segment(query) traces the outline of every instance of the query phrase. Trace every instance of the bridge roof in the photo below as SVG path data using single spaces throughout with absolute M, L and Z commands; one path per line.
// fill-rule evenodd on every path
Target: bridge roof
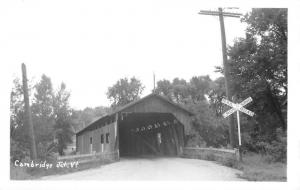
M 177 109 L 184 113 L 188 116 L 190 116 L 194 115 L 193 113 L 182 106 L 173 102 L 162 96 L 154 93 L 152 93 L 140 99 L 130 103 L 124 106 L 117 109 L 111 113 L 105 115 L 95 120 L 82 129 L 75 133 L 78 134 L 83 133 L 83 132 L 88 130 L 92 130 L 97 126 L 95 125 L 105 126 L 106 123 L 114 120 L 117 113 L 121 113 L 126 110 L 133 107 L 139 103 L 147 100 L 153 98 L 157 98 L 168 104 L 176 109 Z

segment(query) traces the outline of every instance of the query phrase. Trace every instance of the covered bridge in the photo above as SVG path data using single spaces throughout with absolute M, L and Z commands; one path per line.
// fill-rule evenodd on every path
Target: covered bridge
M 112 113 L 104 116 L 98 119 L 76 133 L 76 150 L 78 154 L 105 153 L 115 153 L 117 158 L 124 156 L 158 155 L 174 156 L 183 154 L 182 153 L 185 141 L 185 135 L 191 130 L 191 119 L 192 113 L 186 109 L 157 94 L 153 93 L 145 97 L 134 102 L 128 104 L 118 109 Z

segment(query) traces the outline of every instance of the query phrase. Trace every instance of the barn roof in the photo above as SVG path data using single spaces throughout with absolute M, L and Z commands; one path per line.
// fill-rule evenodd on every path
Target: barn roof
M 117 113 L 119 113 L 126 109 L 131 107 L 137 104 L 150 98 L 151 98 L 155 97 L 160 99 L 165 102 L 166 102 L 172 106 L 177 107 L 175 108 L 179 109 L 185 113 L 190 116 L 194 115 L 193 113 L 180 105 L 175 103 L 160 95 L 153 93 L 150 94 L 140 99 L 130 103 L 124 106 L 117 109 L 111 113 L 105 115 L 95 120 L 82 129 L 76 132 L 76 134 L 81 133 L 87 130 L 93 125 L 102 121 L 104 121 L 110 118 Z

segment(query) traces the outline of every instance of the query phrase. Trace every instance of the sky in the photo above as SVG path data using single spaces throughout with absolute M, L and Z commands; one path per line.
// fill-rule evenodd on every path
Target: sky
M 156 81 L 164 79 L 172 80 L 176 77 L 188 80 L 194 76 L 209 75 L 213 80 L 221 75 L 215 72 L 215 66 L 222 66 L 221 34 L 218 17 L 212 16 L 198 15 L 199 10 L 216 10 L 216 7 L 208 7 L 199 1 L 141 1 L 137 0 L 121 1 L 114 0 L 106 1 L 36 1 L 20 0 L 11 2 L 5 10 L 1 11 L 2 26 L 6 27 L 5 38 L 0 41 L 4 44 L 4 55 L 10 68 L 11 82 L 15 76 L 21 77 L 21 63 L 26 63 L 28 78 L 37 82 L 43 73 L 51 78 L 54 88 L 58 88 L 60 83 L 64 82 L 71 93 L 70 102 L 71 108 L 82 109 L 86 107 L 109 106 L 110 102 L 106 96 L 107 89 L 114 84 L 121 78 L 135 76 L 146 86 L 142 96 L 149 94 L 153 88 L 153 73 L 155 73 Z M 244 32 L 246 25 L 237 18 L 225 18 L 225 25 L 227 44 L 232 44 L 235 38 L 244 37 Z M 232 11 L 244 13 L 251 9 L 244 8 Z

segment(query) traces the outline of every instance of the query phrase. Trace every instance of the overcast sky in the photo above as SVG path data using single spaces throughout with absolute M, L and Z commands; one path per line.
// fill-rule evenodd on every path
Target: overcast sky
M 21 0 L 10 3 L 9 7 L 0 13 L 6 29 L 4 44 L 5 46 L 4 55 L 9 61 L 11 76 L 21 76 L 21 62 L 26 64 L 29 79 L 38 80 L 43 73 L 50 77 L 56 89 L 63 80 L 71 92 L 70 104 L 74 108 L 81 109 L 86 107 L 107 106 L 111 103 L 106 97 L 107 88 L 113 85 L 119 78 L 136 76 L 146 86 L 143 96 L 151 92 L 153 85 L 153 71 L 156 75 L 156 80 L 166 79 L 171 80 L 176 77 L 188 80 L 193 76 L 208 75 L 213 79 L 221 75 L 214 73 L 215 67 L 222 65 L 220 29 L 218 17 L 199 15 L 198 11 L 208 8 L 198 1 L 131 1 L 114 0 L 106 1 L 33 1 Z M 236 37 L 244 37 L 245 24 L 241 23 L 238 18 L 225 18 L 225 24 L 227 43 L 231 44 Z M 242 9 L 237 11 L 244 13 L 247 9 Z

